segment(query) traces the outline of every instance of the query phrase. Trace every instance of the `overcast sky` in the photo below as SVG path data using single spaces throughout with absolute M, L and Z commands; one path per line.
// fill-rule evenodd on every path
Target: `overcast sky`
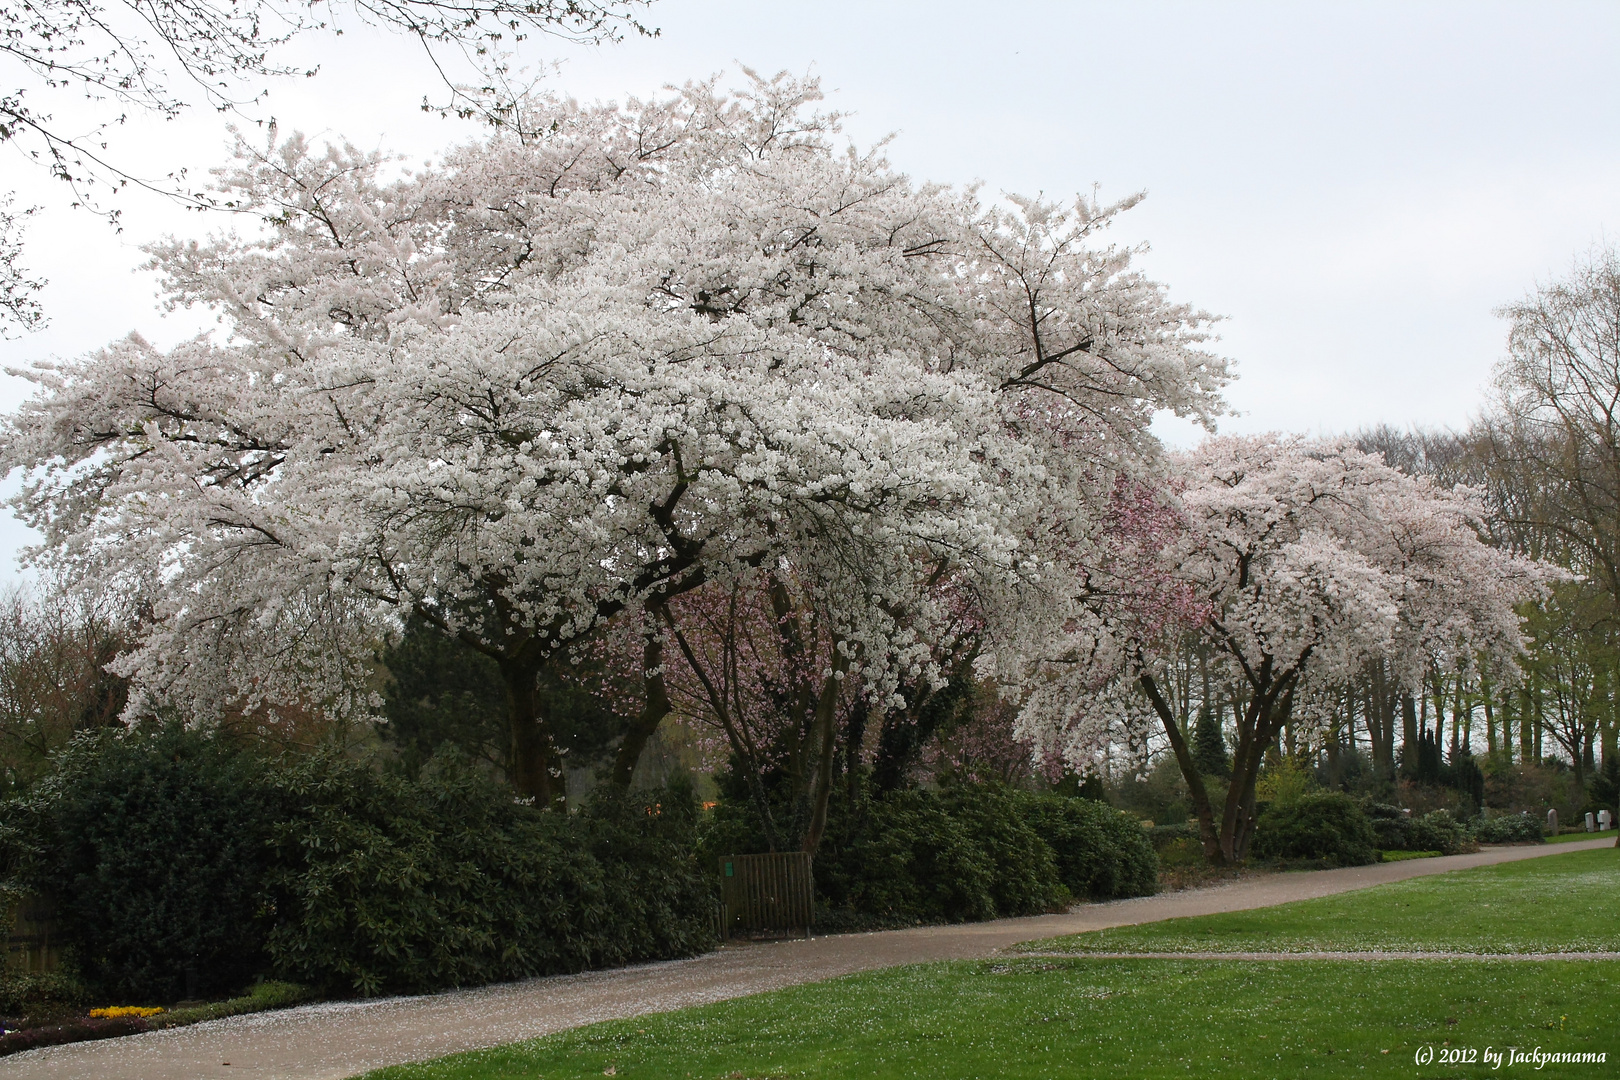
M 537 39 L 524 54 L 530 62 L 561 61 L 550 86 L 578 98 L 618 98 L 746 66 L 820 75 L 832 107 L 852 113 L 846 132 L 862 145 L 893 133 L 890 157 L 914 178 L 1065 198 L 1097 188 L 1105 200 L 1144 190 L 1149 197 L 1114 230 L 1118 241 L 1152 245 L 1140 261 L 1179 298 L 1222 316 L 1220 350 L 1237 362 L 1227 430 L 1343 431 L 1370 424 L 1462 425 L 1479 406 L 1505 331 L 1492 309 L 1568 268 L 1574 256 L 1620 231 L 1620 5 L 1609 3 L 1214 4 L 1210 3 L 759 3 L 659 0 L 645 16 L 660 36 L 595 48 Z M 30 268 L 48 277 L 49 329 L 0 345 L 0 361 L 13 368 L 47 356 L 71 357 L 134 330 L 161 344 L 188 337 L 206 324 L 195 315 L 163 315 L 139 246 L 163 233 L 198 234 L 231 222 L 180 211 L 150 195 L 122 193 L 123 233 L 78 210 L 15 154 L 2 149 L 6 185 L 43 207 L 30 232 Z M 340 39 L 301 45 L 292 57 L 322 66 L 318 77 L 277 84 L 258 114 L 295 129 L 430 160 L 477 129 L 422 113 L 419 102 L 440 89 L 419 48 L 354 27 Z M 201 174 L 226 155 L 225 120 L 204 108 L 174 122 L 133 122 L 112 134 L 111 153 L 149 176 L 182 167 Z M 0 523 L 0 576 L 25 530 Z M 28 389 L 15 379 L 0 384 L 0 408 L 12 409 Z M 1168 439 L 1192 437 L 1167 424 Z

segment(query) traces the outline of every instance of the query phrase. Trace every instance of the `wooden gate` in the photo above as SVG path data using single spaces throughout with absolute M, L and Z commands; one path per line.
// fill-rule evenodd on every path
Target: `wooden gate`
M 726 856 L 720 859 L 722 910 L 722 921 L 725 937 L 742 934 L 801 934 L 808 937 L 811 931 L 814 887 L 811 855 L 802 852 Z
M 4 965 L 7 970 L 19 973 L 43 973 L 55 970 L 60 964 L 60 946 L 55 929 L 54 912 L 49 902 L 37 897 L 28 897 L 10 911 L 0 908 L 0 913 L 9 916 L 4 922 L 7 933 Z

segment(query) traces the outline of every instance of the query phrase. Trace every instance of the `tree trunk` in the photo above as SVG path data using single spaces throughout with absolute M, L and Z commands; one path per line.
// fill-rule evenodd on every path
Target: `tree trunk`
M 502 660 L 500 668 L 508 695 L 510 732 L 512 743 L 512 785 L 519 796 L 534 798 L 538 806 L 567 810 L 566 778 L 561 753 L 555 742 L 538 688 L 539 665 L 522 661 Z
M 1417 703 L 1411 693 L 1402 693 L 1401 702 L 1403 728 L 1402 771 L 1410 776 L 1415 770 L 1418 742 L 1418 722 Z
M 1223 865 L 1228 861 L 1215 826 L 1213 811 L 1202 776 L 1193 760 L 1185 739 L 1176 722 L 1173 712 L 1161 693 L 1151 675 L 1145 673 L 1140 676 L 1139 682 L 1166 730 L 1179 766 L 1188 785 L 1200 827 L 1200 836 L 1206 859 L 1214 865 Z
M 810 820 L 803 843 L 803 850 L 813 855 L 818 849 L 825 831 L 832 784 L 836 741 L 836 705 L 843 680 L 842 676 L 848 668 L 848 658 L 835 640 L 834 644 L 832 670 L 825 679 L 816 703 L 814 731 L 819 742 Z
M 645 693 L 643 708 L 628 729 L 618 749 L 609 777 L 611 782 L 624 789 L 629 789 L 637 765 L 648 742 L 672 707 L 668 694 L 663 668 L 664 658 L 664 641 L 657 629 L 650 629 L 645 638 L 643 668 Z
M 1494 759 L 1497 754 L 1497 729 L 1490 682 L 1482 678 L 1481 685 L 1481 697 L 1485 714 L 1486 750 L 1487 756 Z
M 1250 702 L 1246 721 L 1240 729 L 1239 752 L 1234 754 L 1233 777 L 1222 819 L 1222 847 L 1229 861 L 1239 863 L 1246 861 L 1256 822 L 1256 785 L 1266 749 L 1274 743 L 1283 725 L 1289 720 L 1292 711 L 1294 676 L 1273 677 L 1269 660 L 1260 666 L 1256 692 Z
M 1454 677 L 1451 715 L 1452 719 L 1449 754 L 1449 762 L 1455 764 L 1458 759 L 1459 751 L 1466 747 L 1467 739 L 1463 732 L 1463 717 L 1465 701 L 1465 693 L 1461 674 Z M 1471 711 L 1467 725 L 1471 728 Z
M 1534 748 L 1534 761 L 1538 766 L 1542 763 L 1544 756 L 1543 732 L 1545 728 L 1544 707 L 1539 685 L 1533 685 L 1533 706 L 1534 728 L 1533 738 Z
M 1366 703 L 1366 719 L 1375 775 L 1383 779 L 1393 779 L 1395 775 L 1395 737 L 1396 715 L 1400 702 L 1395 688 L 1391 686 L 1383 665 L 1373 667 Z M 1354 738 L 1353 723 L 1351 729 L 1352 745 Z
M 1255 802 L 1254 790 L 1265 751 L 1276 737 L 1275 729 L 1268 730 L 1264 720 L 1266 711 L 1263 694 L 1257 694 L 1251 699 L 1245 724 L 1240 725 L 1238 746 L 1233 754 L 1233 774 L 1222 816 L 1220 841 L 1226 862 L 1241 863 L 1246 857 L 1253 830 Z
M 1521 686 L 1519 693 L 1520 708 L 1519 713 L 1519 742 L 1521 763 L 1528 764 L 1535 761 L 1535 751 L 1533 730 L 1534 726 L 1534 711 L 1531 701 L 1531 689 L 1527 686 Z

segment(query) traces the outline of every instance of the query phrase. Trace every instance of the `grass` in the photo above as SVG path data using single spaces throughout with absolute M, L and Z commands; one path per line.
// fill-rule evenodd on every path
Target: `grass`
M 1577 852 L 1411 881 L 1271 909 L 1114 930 L 1038 944 L 1075 949 L 1074 957 L 1028 957 L 895 968 L 664 1014 L 598 1024 L 532 1041 L 368 1073 L 366 1080 L 563 1080 L 607 1075 L 650 1080 L 804 1078 L 1086 1078 L 1485 1077 L 1514 1072 L 1483 1060 L 1485 1047 L 1620 1055 L 1610 1001 L 1620 989 L 1620 961 L 1398 960 L 1253 962 L 1224 960 L 1087 958 L 1087 950 L 1444 948 L 1485 951 L 1617 948 L 1606 905 L 1620 888 L 1620 854 Z M 1418 1067 L 1413 1056 L 1424 1047 L 1475 1047 L 1482 1059 L 1471 1065 Z M 1606 1063 L 1541 1069 L 1541 1075 L 1604 1077 L 1614 1068 Z
M 1609 838 L 1615 838 L 1617 833 L 1616 829 L 1589 833 L 1583 832 L 1564 833 L 1556 837 L 1546 837 L 1546 843 L 1568 843 Z
M 149 1028 L 154 1029 L 183 1026 L 238 1015 L 291 1007 L 311 1000 L 313 996 L 308 988 L 293 983 L 274 981 L 266 981 L 256 985 L 244 996 L 182 1008 L 170 1009 L 149 1019 Z
M 1486 1076 L 1489 1069 L 1414 1069 L 1414 1054 L 1421 1045 L 1504 1046 L 1620 1054 L 1607 1001 L 1620 987 L 1620 962 L 1263 962 L 1026 960 L 902 967 L 656 1016 L 604 1023 L 538 1040 L 369 1073 L 366 1080 L 555 1080 L 604 1076 L 652 1080 L 700 1078 L 952 1078 L 1211 1077 L 1216 1078 Z M 1559 1075 L 1608 1075 L 1603 1065 Z
M 1620 951 L 1620 928 L 1612 914 L 1620 890 L 1620 851 L 1599 849 L 1463 870 L 1268 908 L 1117 928 L 1035 943 L 1028 948 L 1079 952 L 1278 951 L 1443 951 L 1497 953 L 1595 951 Z
M 1389 862 L 1407 861 L 1415 859 L 1439 857 L 1444 853 L 1437 851 L 1385 851 L 1381 853 L 1382 861 Z

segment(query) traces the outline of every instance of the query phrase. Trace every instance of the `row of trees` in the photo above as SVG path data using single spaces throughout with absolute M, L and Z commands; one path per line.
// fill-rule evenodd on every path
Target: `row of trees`
M 1477 801 L 1482 794 L 1476 761 L 1502 775 L 1512 765 L 1568 768 L 1572 796 L 1542 791 L 1505 794 L 1512 803 L 1546 800 L 1578 808 L 1600 768 L 1615 769 L 1617 754 L 1616 530 L 1620 523 L 1620 454 L 1615 409 L 1620 400 L 1620 255 L 1600 249 L 1578 264 L 1567 278 L 1544 285 L 1500 313 L 1510 321 L 1508 354 L 1498 366 L 1491 400 L 1464 431 L 1366 430 L 1354 437 L 1355 448 L 1441 490 L 1465 491 L 1473 507 L 1471 527 L 1498 552 L 1540 565 L 1516 610 L 1518 626 L 1502 625 L 1486 637 L 1446 629 L 1408 654 L 1404 667 L 1382 652 L 1339 670 L 1309 704 L 1310 717 L 1296 715 L 1274 734 L 1273 747 L 1284 755 L 1316 762 L 1324 776 L 1343 780 L 1365 763 L 1372 773 L 1358 782 L 1388 792 L 1398 780 L 1433 781 L 1444 765 Z M 1196 637 L 1168 658 L 1159 680 L 1182 737 L 1191 739 L 1203 722 L 1210 752 L 1197 772 L 1183 770 L 1194 803 L 1201 780 L 1230 776 L 1222 736 L 1242 742 L 1252 688 L 1212 663 L 1211 642 Z
M 1051 773 L 1092 771 L 1117 750 L 1164 738 L 1187 776 L 1210 859 L 1245 859 L 1255 820 L 1255 787 L 1268 748 L 1330 728 L 1346 690 L 1376 672 L 1380 732 L 1433 670 L 1481 672 L 1507 686 L 1522 639 L 1515 608 L 1567 580 L 1532 548 L 1488 543 L 1492 504 L 1481 493 L 1396 467 L 1346 442 L 1269 437 L 1212 439 L 1197 451 L 1166 455 L 1146 429 L 1161 409 L 1213 424 L 1228 371 L 1205 346 L 1207 320 L 1137 272 L 1100 234 L 1129 204 L 982 203 L 973 192 L 910 182 L 877 153 L 842 147 L 813 81 L 753 78 L 733 95 L 705 82 L 658 101 L 591 107 L 539 96 L 515 103 L 518 122 L 405 176 L 382 157 L 290 139 L 240 147 L 219 194 L 262 218 L 262 235 L 154 245 L 173 302 L 218 310 L 224 330 L 163 352 L 134 337 L 83 359 L 35 368 L 36 396 L 0 430 L 0 464 L 26 474 L 13 508 L 46 537 L 32 558 L 72 590 L 132 613 L 111 671 L 128 683 L 123 715 L 172 714 L 196 724 L 366 720 L 384 711 L 378 649 L 469 665 L 468 702 L 499 686 L 506 738 L 491 757 L 520 795 L 560 808 L 569 797 L 570 753 L 600 755 L 605 779 L 628 786 L 647 747 L 673 715 L 707 732 L 758 815 L 768 846 L 819 847 L 839 781 L 881 793 L 909 782 L 923 758 L 979 770 L 1010 746 Z M 1230 702 L 1237 749 L 1225 798 L 1211 797 L 1187 743 L 1188 716 Z

